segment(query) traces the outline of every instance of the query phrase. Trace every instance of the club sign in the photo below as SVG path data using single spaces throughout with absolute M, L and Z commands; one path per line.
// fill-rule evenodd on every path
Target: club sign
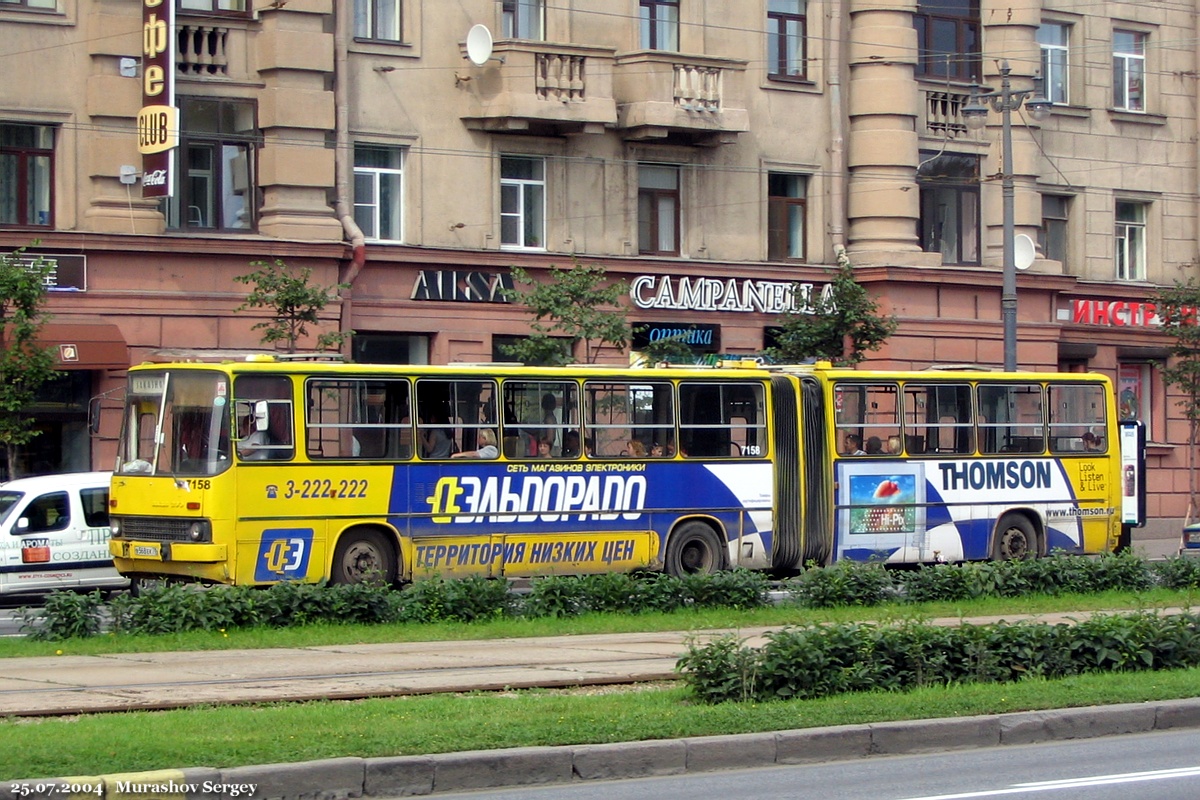
M 174 87 L 175 49 L 174 0 L 143 0 L 143 68 L 142 72 L 143 92 L 143 105 L 137 116 L 138 148 L 143 160 L 142 196 L 146 198 L 173 196 L 174 186 L 171 151 L 179 144 L 179 112 L 175 105 Z

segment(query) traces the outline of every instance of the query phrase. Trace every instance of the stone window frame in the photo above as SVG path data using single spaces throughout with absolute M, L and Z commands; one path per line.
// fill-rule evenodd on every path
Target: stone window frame
M 675 52 L 679 51 L 681 0 L 639 0 L 638 15 L 638 40 L 640 49 Z
M 547 167 L 546 158 L 541 155 L 509 153 L 500 155 L 499 207 L 500 211 L 500 249 L 536 250 L 541 251 L 546 250 Z M 506 175 L 506 167 L 514 167 L 518 161 L 527 162 L 536 166 L 533 177 L 523 177 L 510 172 Z M 506 234 L 505 221 L 516 219 L 515 237 Z M 515 197 L 516 201 L 515 207 L 510 201 Z M 532 221 L 534 228 L 528 227 Z
M 637 165 L 637 242 L 639 255 L 677 256 L 681 255 L 682 229 L 682 167 L 678 164 L 654 162 L 642 162 Z M 666 249 L 661 248 L 662 219 L 661 200 L 673 200 L 673 247 Z M 647 169 L 672 170 L 676 182 L 674 188 L 644 185 Z
M 355 142 L 354 183 L 354 216 L 368 241 L 381 242 L 404 242 L 404 174 L 408 147 L 362 142 Z M 389 167 L 360 164 L 359 157 L 367 151 L 385 152 L 398 162 L 399 166 Z M 388 225 L 381 215 L 382 200 L 385 181 L 391 188 L 395 210 L 388 218 Z M 360 180 L 370 181 L 370 197 L 360 197 Z M 369 214 L 369 224 L 364 228 L 360 210 L 363 215 Z M 367 233 L 368 227 L 372 233 Z
M 774 81 L 809 81 L 808 68 L 808 25 L 807 0 L 767 0 L 767 78 Z M 789 50 L 788 45 L 791 39 L 797 40 L 797 57 L 798 67 L 794 72 L 790 69 L 792 60 L 788 56 Z M 781 2 L 786 2 L 799 7 L 799 12 L 783 10 L 776 5 Z M 799 30 L 795 33 L 789 33 L 789 25 L 794 25 Z
M 401 43 L 405 41 L 406 26 L 405 0 L 353 0 L 354 6 L 352 11 L 355 40 L 392 43 Z M 391 22 L 387 26 L 392 30 L 381 30 L 381 10 L 390 11 Z
M 15 157 L 16 178 L 13 196 L 15 219 L 10 222 L 0 221 L 0 228 L 21 228 L 30 227 L 54 229 L 55 224 L 55 191 L 57 159 L 58 126 L 34 122 L 0 120 L 0 131 L 11 128 L 34 128 L 35 145 L 4 145 L 5 137 L 0 136 L 0 158 L 6 159 Z M 31 187 L 29 179 L 30 163 L 36 159 L 48 159 L 48 166 L 45 184 L 45 209 L 36 208 L 36 196 L 39 192 L 37 185 Z M 44 221 L 28 219 L 27 214 L 31 201 L 35 201 L 33 211 L 36 215 L 44 210 L 46 217 Z M 37 146 L 36 140 L 40 135 L 49 135 L 50 147 Z
M 501 31 L 503 38 L 508 38 L 539 41 L 546 41 L 546 0 L 501 0 Z M 536 19 L 537 31 L 532 30 L 534 22 L 527 22 L 525 26 L 521 25 L 522 20 L 533 20 Z
M 1148 104 L 1147 78 L 1149 73 L 1148 52 L 1149 32 L 1128 27 L 1114 26 L 1112 33 L 1112 106 L 1114 110 L 1130 113 L 1146 113 Z M 1137 65 L 1140 72 L 1140 86 L 1137 90 L 1138 95 L 1136 104 L 1130 93 L 1132 66 Z M 1117 49 L 1125 46 L 1117 43 L 1120 35 L 1135 37 L 1129 49 Z
M 808 217 L 807 201 L 809 176 L 801 173 L 772 170 L 767 175 L 767 261 L 807 261 L 807 245 Z M 780 181 L 774 179 L 794 179 L 799 188 L 799 194 L 784 194 L 777 191 Z M 793 230 L 791 215 L 793 208 L 799 208 L 799 231 Z M 791 255 L 798 244 L 798 255 Z M 776 224 L 782 216 L 783 225 Z

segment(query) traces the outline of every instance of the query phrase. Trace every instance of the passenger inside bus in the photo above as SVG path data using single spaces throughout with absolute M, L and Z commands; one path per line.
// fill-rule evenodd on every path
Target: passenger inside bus
M 477 449 L 452 454 L 450 458 L 463 458 L 496 459 L 499 455 L 495 433 L 490 429 L 484 428 L 479 430 L 477 438 Z

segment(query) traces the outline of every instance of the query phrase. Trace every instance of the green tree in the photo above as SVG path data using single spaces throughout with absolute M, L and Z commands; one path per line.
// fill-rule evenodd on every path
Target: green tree
M 570 269 L 551 266 L 547 282 L 536 282 L 524 269 L 515 266 L 510 268 L 515 284 L 531 287 L 527 290 L 515 288 L 502 290 L 506 299 L 525 305 L 534 320 L 530 322 L 531 335 L 515 344 L 502 347 L 506 354 L 524 363 L 560 366 L 571 362 L 577 344 L 584 343 L 584 363 L 595 363 L 604 345 L 623 351 L 630 339 L 630 328 L 624 307 L 619 304 L 620 298 L 629 292 L 624 281 L 607 282 L 605 269 L 598 265 L 586 266 L 576 261 Z
M 848 256 L 843 249 L 838 251 L 838 268 L 832 272 L 830 283 L 822 293 L 811 301 L 809 308 L 792 308 L 781 318 L 775 346 L 767 349 L 766 354 L 774 360 L 785 363 L 796 363 L 811 359 L 826 360 L 845 366 L 860 363 L 865 357 L 866 352 L 878 350 L 898 326 L 894 316 L 883 316 L 878 313 L 878 303 L 856 279 Z M 799 285 L 792 287 L 799 298 Z
M 251 273 L 235 277 L 235 281 L 253 286 L 246 300 L 236 311 L 262 307 L 271 310 L 271 319 L 254 325 L 252 329 L 264 331 L 261 342 L 272 345 L 284 341 L 288 353 L 295 353 L 298 340 L 308 335 L 308 326 L 319 326 L 321 312 L 339 291 L 349 288 L 349 284 L 336 284 L 330 288 L 311 285 L 311 269 L 294 270 L 279 258 L 273 261 L 254 261 L 249 264 L 256 269 Z M 315 349 L 320 351 L 340 348 L 353 331 L 322 332 L 316 337 Z
M 696 353 L 686 341 L 688 333 L 681 333 L 672 336 L 664 337 L 652 342 L 648 342 L 640 351 L 646 366 L 653 366 L 664 362 L 685 365 L 696 363 Z
M 37 338 L 42 324 L 48 317 L 42 310 L 46 300 L 46 281 L 53 267 L 38 256 L 31 261 L 24 257 L 22 249 L 0 255 L 0 443 L 5 449 L 7 473 L 10 478 L 16 478 L 18 450 L 41 432 L 33 428 L 34 420 L 28 413 L 29 406 L 33 403 L 41 386 L 56 375 L 54 350 L 37 345 Z
M 1162 326 L 1162 332 L 1172 340 L 1168 348 L 1170 358 L 1160 371 L 1166 385 L 1177 387 L 1182 396 L 1177 402 L 1188 422 L 1187 459 L 1189 478 L 1189 501 L 1187 516 L 1189 521 L 1195 512 L 1197 492 L 1196 447 L 1200 424 L 1200 325 L 1196 324 L 1200 304 L 1200 286 L 1192 277 L 1185 283 L 1176 282 L 1174 286 L 1160 288 L 1151 298 Z

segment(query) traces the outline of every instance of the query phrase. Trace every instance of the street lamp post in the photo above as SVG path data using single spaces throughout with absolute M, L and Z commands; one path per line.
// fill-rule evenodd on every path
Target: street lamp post
M 1016 318 L 1017 306 L 1015 257 L 1014 184 L 1012 165 L 1012 142 L 1011 113 L 1025 105 L 1034 119 L 1039 121 L 1048 117 L 1052 103 L 1043 96 L 1040 76 L 1034 76 L 1034 88 L 1013 91 L 1009 78 L 1011 71 L 1008 60 L 1000 62 L 1001 86 L 999 90 L 976 86 L 972 88 L 970 100 L 962 109 L 965 125 L 974 131 L 985 126 L 989 106 L 1002 114 L 1002 147 L 1003 245 L 1003 284 L 1001 301 L 1004 339 L 1004 371 L 1016 371 Z

